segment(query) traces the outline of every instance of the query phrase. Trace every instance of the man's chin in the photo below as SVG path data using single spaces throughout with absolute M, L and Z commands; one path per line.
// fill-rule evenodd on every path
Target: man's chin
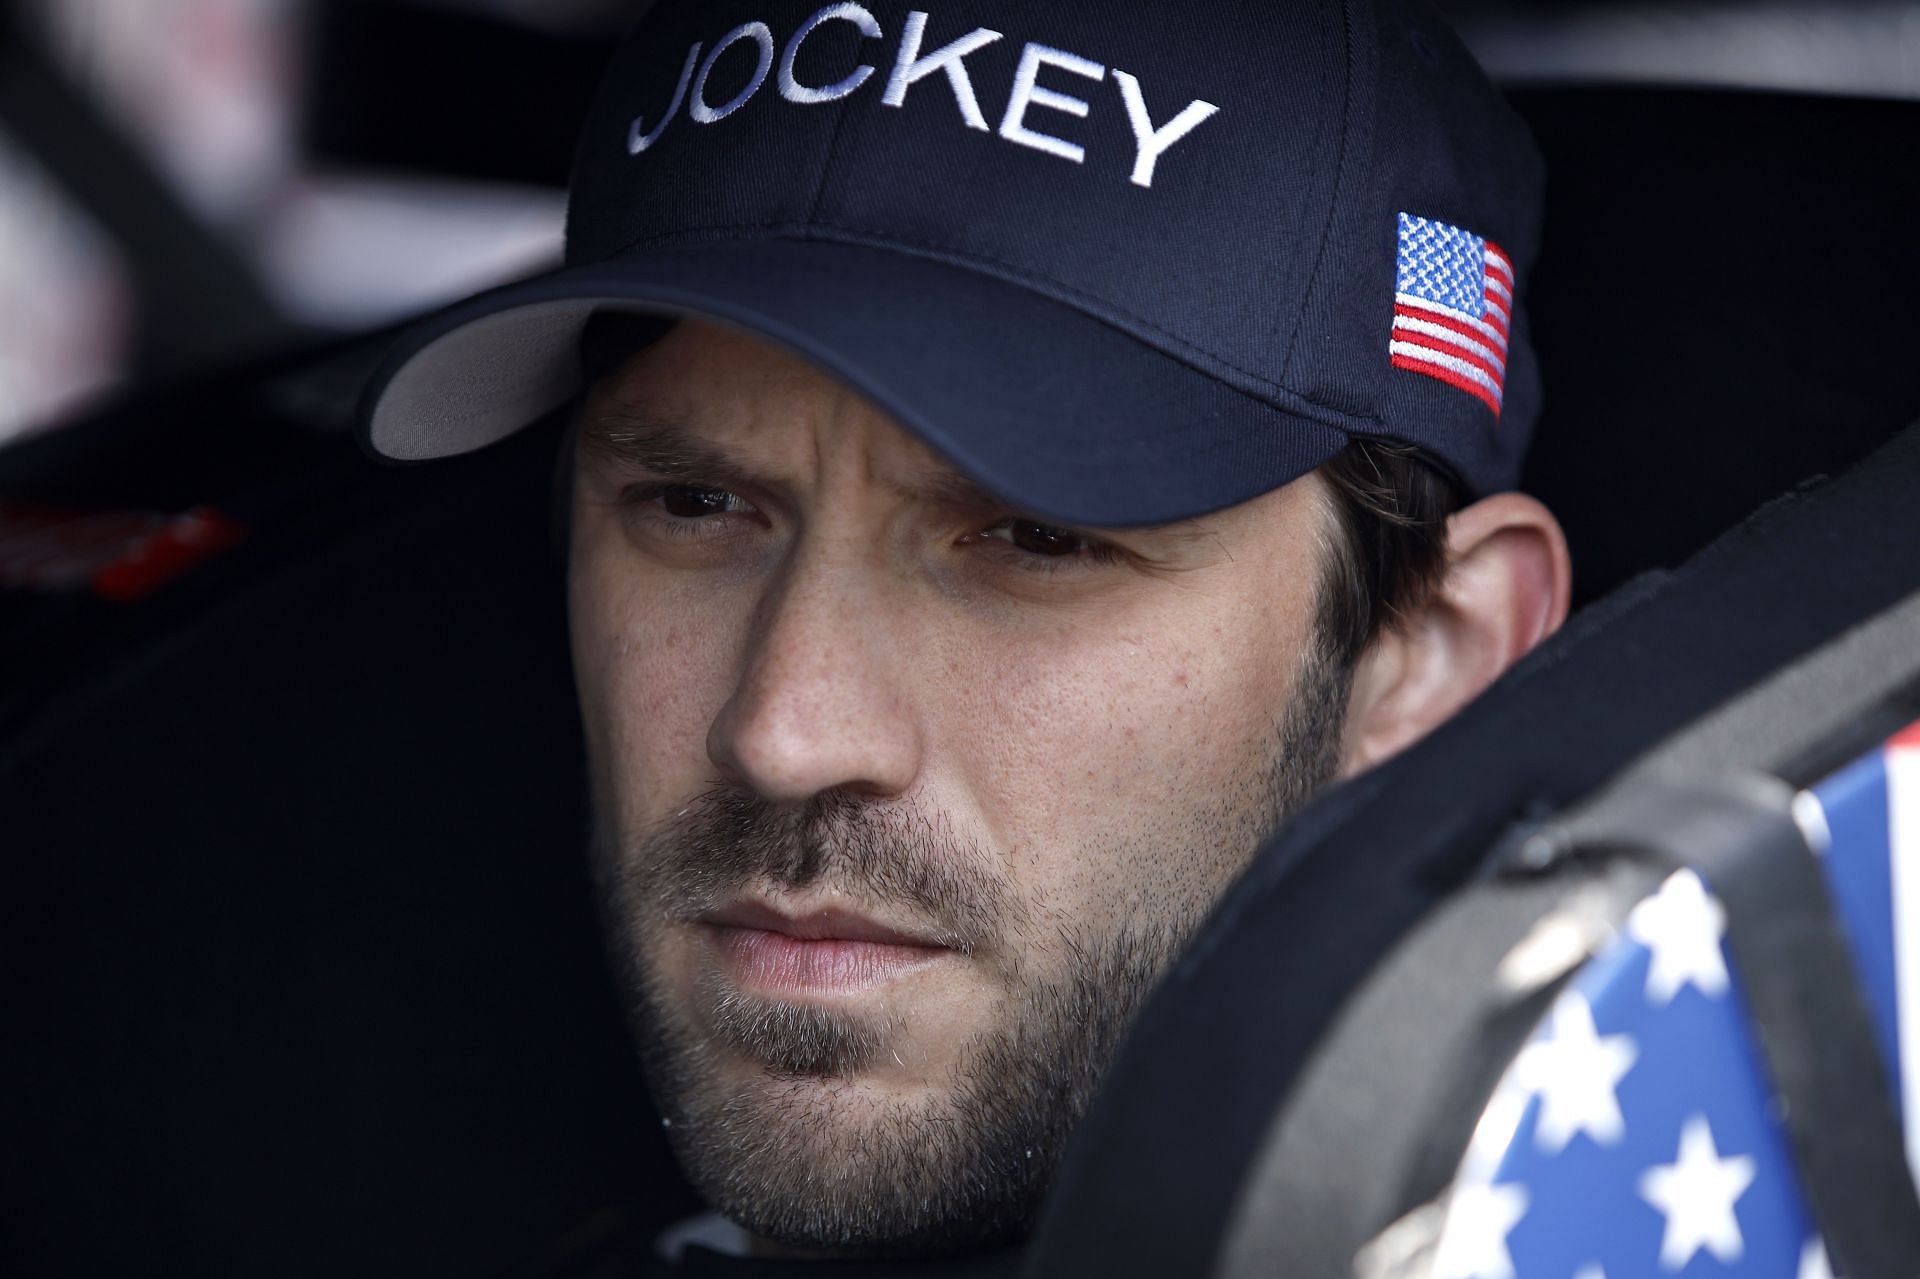
M 715 1209 L 779 1252 L 848 1258 L 925 1257 L 984 1249 L 1018 1238 L 1027 1226 L 1027 1213 L 953 1202 L 948 1171 L 954 1156 L 955 1099 L 942 1089 L 926 1086 L 906 1088 L 860 1073 L 844 1076 L 786 1075 L 745 1060 L 728 1062 L 705 1097 L 689 1098 L 668 1130 L 678 1159 L 697 1191 Z M 1001 1182 L 1002 1195 L 1014 1185 Z
M 876 1069 L 879 1062 L 899 1059 L 899 1051 L 888 1042 L 905 1030 L 897 1020 L 878 1010 L 826 1007 L 812 1002 L 761 997 L 729 990 L 705 1002 L 706 1052 L 722 1074 L 742 1085 L 758 1077 L 779 1081 L 812 1079 L 850 1085 Z
M 739 1116 L 785 1131 L 793 1140 L 807 1140 L 825 1157 L 844 1150 L 852 1162 L 872 1146 L 875 1133 L 890 1126 L 925 1122 L 952 1107 L 951 1091 L 944 1086 L 897 1079 L 888 1072 L 855 1068 L 831 1073 L 795 1071 L 765 1061 L 728 1054 L 717 1058 L 711 1088 L 701 1107 L 712 1113 Z M 829 1134 L 810 1139 L 810 1133 Z
M 637 1011 L 641 1051 L 676 1154 L 695 1189 L 715 1208 L 755 1235 L 793 1249 L 847 1256 L 900 1257 L 972 1252 L 1017 1239 L 1028 1229 L 1101 1068 L 1154 975 L 1163 970 L 1178 937 L 1119 931 L 1100 945 L 1068 935 L 1059 950 L 1082 958 L 1073 971 L 1048 980 L 986 977 L 968 969 L 914 980 L 891 992 L 825 1002 L 749 995 L 714 969 L 655 967 Z

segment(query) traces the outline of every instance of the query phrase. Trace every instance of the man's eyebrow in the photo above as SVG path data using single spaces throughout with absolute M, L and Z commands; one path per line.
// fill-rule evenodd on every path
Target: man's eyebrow
M 580 445 L 605 459 L 668 477 L 724 481 L 745 479 L 748 471 L 735 456 L 698 438 L 686 424 L 663 417 L 626 410 L 602 411 L 584 416 L 580 432 Z M 960 511 L 998 509 L 1020 514 L 1020 506 L 997 496 L 962 473 L 944 466 L 928 466 L 895 487 L 912 498 Z M 1095 536 L 1105 533 L 1134 533 L 1165 537 L 1182 542 L 1216 539 L 1214 529 L 1204 519 L 1188 519 L 1112 530 L 1063 520 L 1062 524 Z M 1029 517 L 1041 523 L 1054 522 L 1038 515 Z
M 892 486 L 907 496 L 936 505 L 965 510 L 992 508 L 1010 508 L 1010 504 L 990 492 L 960 472 L 944 467 L 929 466 L 921 469 L 908 480 Z
M 663 417 L 613 409 L 584 417 L 580 434 L 580 446 L 605 459 L 670 477 L 741 478 L 747 469 L 735 457 L 696 436 L 686 425 Z M 892 487 L 910 498 L 954 509 L 1008 508 L 1008 504 L 956 470 L 931 465 Z
M 578 443 L 584 449 L 602 459 L 677 478 L 732 476 L 741 470 L 739 463 L 725 452 L 700 439 L 684 424 L 662 417 L 621 410 L 600 410 L 583 416 Z
M 1213 526 L 1203 519 L 1194 518 L 1144 525 L 1110 527 L 1055 520 L 1022 511 L 1020 505 L 994 495 L 958 471 L 942 468 L 925 470 L 901 487 L 911 496 L 958 510 L 999 509 L 1045 524 L 1057 524 L 1096 538 L 1127 534 L 1144 535 L 1179 543 L 1218 539 Z

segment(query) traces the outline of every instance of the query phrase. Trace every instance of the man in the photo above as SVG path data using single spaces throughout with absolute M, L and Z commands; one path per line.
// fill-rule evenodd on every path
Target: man
M 1261 840 L 1320 785 L 1407 746 L 1477 693 L 1564 619 L 1569 565 L 1554 518 L 1511 488 L 1539 400 L 1520 296 L 1534 245 L 1539 171 L 1528 138 L 1455 41 L 1416 0 L 1295 0 L 1282 4 L 751 3 L 657 5 L 617 56 L 582 142 L 573 188 L 567 269 L 453 309 L 404 344 L 369 396 L 369 443 L 396 459 L 457 453 L 574 404 L 570 614 L 610 939 L 629 980 L 639 1045 L 671 1139 L 696 1188 L 765 1250 L 894 1257 L 964 1252 L 1020 1237 L 1133 1009 Z

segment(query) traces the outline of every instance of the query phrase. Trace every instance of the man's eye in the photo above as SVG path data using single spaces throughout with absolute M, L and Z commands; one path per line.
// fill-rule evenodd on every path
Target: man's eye
M 1010 518 L 983 530 L 982 536 L 1008 542 L 1018 549 L 1032 555 L 1053 559 L 1075 557 L 1098 561 L 1112 558 L 1114 551 L 1112 547 L 1070 530 L 1026 519 Z
M 698 519 L 714 515 L 743 512 L 752 509 L 747 502 L 726 490 L 688 485 L 665 485 L 650 495 L 658 498 L 665 513 L 679 519 Z
M 726 541 L 755 527 L 764 528 L 767 521 L 750 501 L 726 489 L 696 484 L 654 482 L 630 486 L 621 492 L 619 502 L 634 534 L 656 542 L 696 540 L 702 542 Z

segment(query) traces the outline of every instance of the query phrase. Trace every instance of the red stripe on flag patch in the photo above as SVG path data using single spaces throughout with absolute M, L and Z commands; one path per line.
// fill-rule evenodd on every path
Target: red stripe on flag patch
M 1490 240 L 1485 242 L 1486 259 L 1489 266 L 1503 276 L 1510 285 L 1516 280 L 1511 262 L 1503 249 Z
M 1420 360 L 1410 355 L 1395 354 L 1392 358 L 1393 367 L 1433 377 L 1457 389 L 1473 395 L 1487 405 L 1498 418 L 1502 406 L 1484 386 L 1441 365 Z
M 1503 369 L 1489 361 L 1480 352 L 1460 344 L 1428 334 L 1413 332 L 1396 325 L 1397 341 L 1433 350 L 1470 364 L 1482 371 L 1498 385 L 1502 383 Z
M 1500 354 L 1504 334 L 1498 336 L 1475 327 L 1462 320 L 1436 310 L 1426 310 L 1404 305 L 1396 306 L 1396 319 L 1410 319 L 1445 328 Z

